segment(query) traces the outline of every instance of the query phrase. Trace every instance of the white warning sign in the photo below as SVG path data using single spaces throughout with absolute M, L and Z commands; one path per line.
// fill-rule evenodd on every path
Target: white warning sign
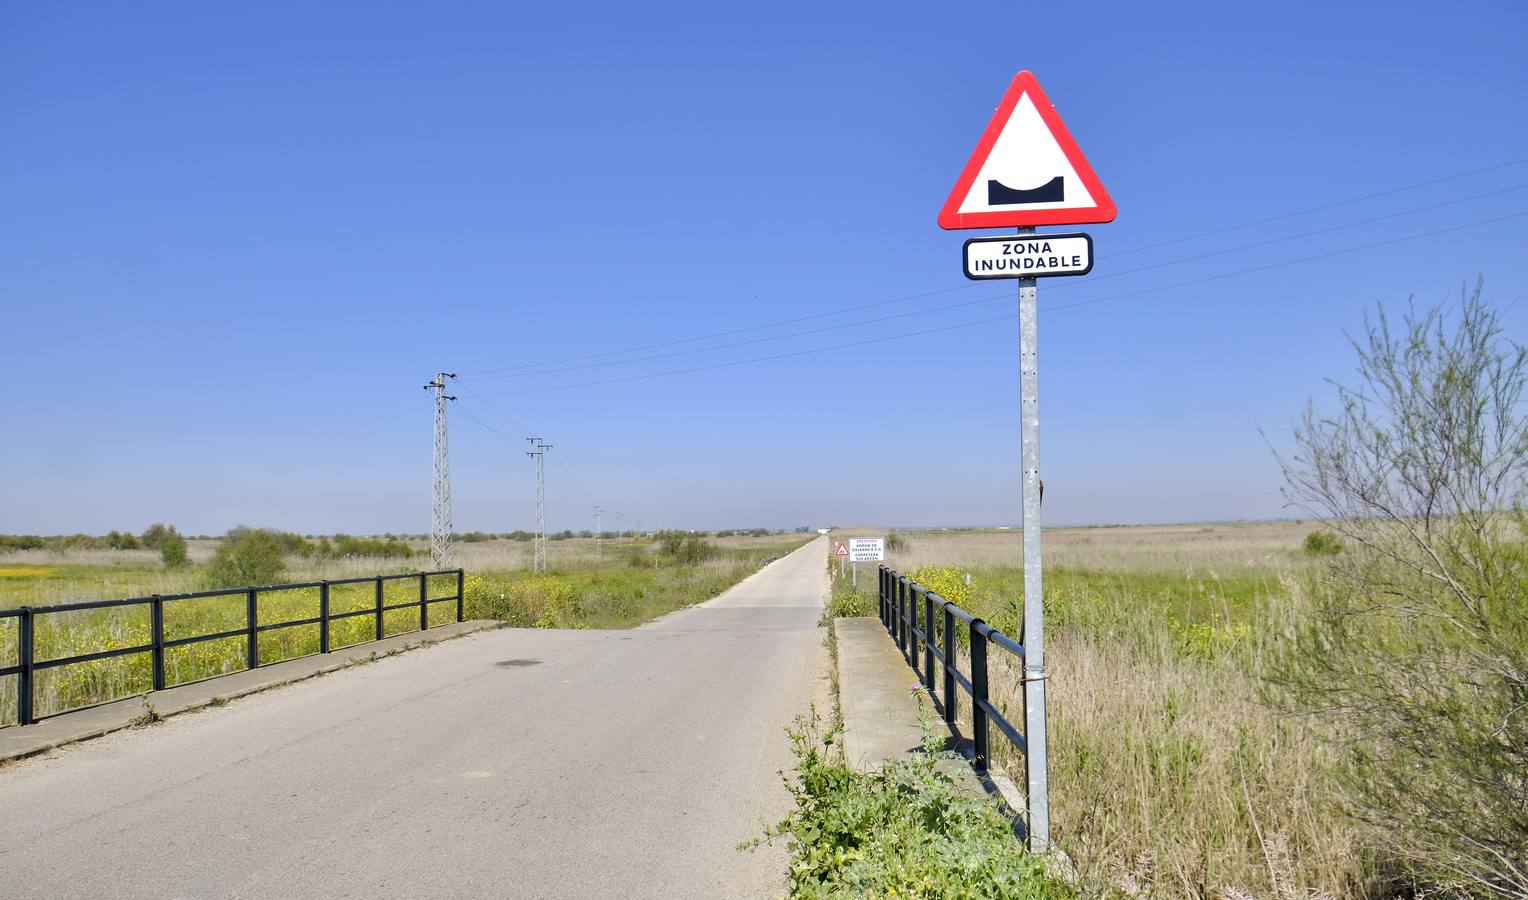
M 849 542 L 849 552 L 850 560 L 855 562 L 864 561 L 884 561 L 884 538 L 851 538 Z
M 977 280 L 1087 274 L 1093 267 L 1092 236 L 1081 233 L 1068 234 L 1036 234 L 1011 237 L 976 238 L 965 242 L 963 258 L 966 277 Z

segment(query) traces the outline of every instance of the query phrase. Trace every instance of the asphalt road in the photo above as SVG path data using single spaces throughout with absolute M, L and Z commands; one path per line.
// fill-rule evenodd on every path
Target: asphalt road
M 826 699 L 828 661 L 818 620 L 825 584 L 825 546 L 820 538 L 713 600 L 630 631 L 502 630 L 478 634 L 75 747 L 0 770 L 0 898 L 447 897 L 776 897 L 784 893 L 784 847 L 748 852 L 736 848 L 790 808 L 778 771 L 791 765 L 783 729 L 796 713 Z

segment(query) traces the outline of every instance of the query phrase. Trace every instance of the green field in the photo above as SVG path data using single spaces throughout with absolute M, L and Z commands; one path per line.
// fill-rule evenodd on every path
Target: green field
M 465 617 L 498 619 L 523 627 L 624 628 L 715 596 L 764 564 L 806 542 L 803 535 L 710 538 L 686 558 L 665 553 L 659 542 L 643 539 L 549 542 L 549 572 L 528 573 L 528 546 L 518 541 L 488 541 L 458 544 L 457 560 L 468 572 L 464 593 Z M 214 542 L 193 542 L 192 566 L 168 571 L 152 552 L 139 550 L 23 551 L 0 555 L 0 607 L 45 607 L 75 602 L 193 592 L 206 589 L 207 564 Z M 137 653 L 38 671 L 33 714 L 40 716 L 147 692 L 153 686 L 150 655 Z M 37 615 L 34 656 L 38 661 L 148 644 L 151 631 L 148 604 Z M 164 604 L 166 640 L 240 630 L 247 625 L 246 599 L 242 594 L 171 601 Z M 242 669 L 248 665 L 246 639 L 239 635 L 165 650 L 167 687 Z M 404 558 L 286 558 L 280 581 L 300 582 L 417 572 L 429 559 L 417 555 Z M 320 591 L 315 587 L 261 592 L 258 597 L 258 625 L 319 617 Z M 257 642 L 261 665 L 320 651 L 320 625 L 307 625 L 262 632 Z M 361 615 L 329 623 L 331 650 L 374 639 L 375 617 Z M 374 583 L 330 586 L 330 614 L 374 608 Z M 384 606 L 419 600 L 418 578 L 384 580 Z M 0 618 L 0 666 L 15 665 L 18 651 L 17 618 Z M 384 612 L 384 636 L 419 629 L 418 607 Z M 0 726 L 16 722 L 16 676 L 0 677 Z M 456 576 L 430 576 L 427 592 L 432 599 L 455 595 Z M 436 603 L 428 608 L 431 626 L 455 620 L 455 603 Z
M 1326 747 L 1298 721 L 1276 714 L 1262 703 L 1265 650 L 1304 606 L 1303 591 L 1317 564 L 1301 547 L 1313 524 L 1281 523 L 1046 530 L 1045 575 L 1053 839 L 1076 866 L 1086 893 L 1110 896 L 1302 897 L 1367 895 L 1384 876 L 1359 830 L 1336 812 L 1334 788 L 1324 773 Z M 1006 632 L 1019 638 L 1022 604 L 1021 534 L 1015 531 L 906 533 L 886 562 Z M 992 698 L 1010 720 L 1022 724 L 1021 671 L 993 652 Z M 874 568 L 865 568 L 857 592 L 836 578 L 833 605 L 836 614 L 876 615 Z M 1005 738 L 993 736 L 996 763 L 1023 785 L 1023 762 Z

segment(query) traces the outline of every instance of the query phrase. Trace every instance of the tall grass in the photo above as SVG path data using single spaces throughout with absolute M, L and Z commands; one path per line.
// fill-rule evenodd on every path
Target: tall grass
M 1340 814 L 1326 746 L 1301 720 L 1276 714 L 1260 700 L 1269 660 L 1307 606 L 1301 586 L 1311 564 L 1300 549 L 1308 524 L 1263 524 L 1047 531 L 1046 614 L 1053 839 L 1073 862 L 1088 894 L 1133 897 L 1298 898 L 1383 896 L 1387 890 L 1384 867 L 1361 830 Z M 1022 586 L 1019 532 L 904 533 L 909 546 L 887 560 L 1017 638 L 1020 634 Z M 992 654 L 992 700 L 1016 724 L 1023 721 L 1022 671 L 1003 654 Z M 1024 785 L 1023 759 L 1000 737 L 995 737 L 995 762 Z
M 147 651 L 38 670 L 35 677 L 34 714 L 40 717 L 148 692 L 152 687 L 151 659 Z M 148 644 L 151 640 L 150 606 L 142 605 L 38 614 L 35 619 L 34 658 L 38 662 Z M 168 601 L 164 604 L 164 638 L 172 640 L 238 630 L 247 627 L 246 597 L 241 594 Z M 170 687 L 248 668 L 246 637 L 240 635 L 168 648 L 165 652 L 165 684 Z M 259 593 L 256 624 L 262 626 L 318 617 L 320 605 L 318 588 L 299 588 Z M 265 630 L 258 635 L 258 663 L 264 665 L 315 653 L 321 648 L 319 624 Z M 329 622 L 330 649 L 337 649 L 375 639 L 375 617 L 362 615 Z M 371 583 L 331 586 L 330 612 L 336 614 L 375 607 L 375 589 Z M 419 629 L 420 622 L 417 606 L 383 613 L 384 637 Z M 417 578 L 384 581 L 384 605 L 417 602 L 420 596 Z M 0 683 L 0 725 L 15 723 L 17 712 L 16 676 L 9 676 Z M 0 665 L 14 665 L 17 657 L 16 619 L 0 619 Z M 455 574 L 429 577 L 426 590 L 432 599 L 455 594 Z M 455 620 L 455 604 L 440 603 L 429 605 L 428 620 L 432 627 Z

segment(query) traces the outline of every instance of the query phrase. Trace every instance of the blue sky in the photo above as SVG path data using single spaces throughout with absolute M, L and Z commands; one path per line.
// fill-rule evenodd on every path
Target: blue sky
M 193 533 L 247 523 L 310 531 L 427 531 L 432 403 L 420 387 L 438 369 L 461 373 L 450 427 L 456 523 L 461 530 L 530 527 L 534 468 L 522 449 L 527 433 L 550 440 L 549 525 L 590 528 L 595 502 L 651 527 L 1016 523 L 1018 515 L 1017 326 L 1013 320 L 840 347 L 1014 313 L 1013 283 L 967 283 L 958 266 L 963 233 L 940 231 L 934 217 L 1014 71 L 1034 71 L 1120 208 L 1116 223 L 1094 226 L 1094 274 L 1041 282 L 1041 403 L 1048 523 L 1215 521 L 1284 515 L 1271 453 L 1306 400 L 1352 369 L 1343 336 L 1375 302 L 1443 301 L 1480 272 L 1503 308 L 1528 290 L 1528 216 L 1476 224 L 1528 211 L 1528 9 L 1519 3 L 1387 4 L 1028 4 L 576 4 L 13 4 L 0 31 L 0 319 L 5 325 L 0 532 L 106 531 L 168 520 Z M 681 356 L 541 374 L 523 367 L 822 314 L 811 321 L 539 368 L 544 370 L 701 349 Z M 1221 229 L 1380 193 L 1386 195 L 1225 232 Z M 563 386 L 719 364 L 718 368 L 583 387 Z M 834 330 L 706 351 L 700 348 L 833 326 Z M 1514 336 L 1528 335 L 1527 302 L 1506 313 Z M 1303 262 L 1293 260 L 1429 233 L 1436 235 Z M 763 363 L 731 362 L 836 347 Z

